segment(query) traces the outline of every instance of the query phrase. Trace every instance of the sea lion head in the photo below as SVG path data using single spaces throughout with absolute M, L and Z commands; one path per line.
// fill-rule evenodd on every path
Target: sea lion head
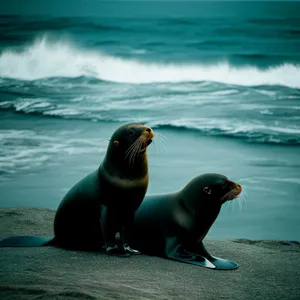
M 182 191 L 182 199 L 183 203 L 188 210 L 192 211 L 196 214 L 204 209 L 209 207 L 213 208 L 220 209 L 221 205 L 227 201 L 234 200 L 242 191 L 242 186 L 230 180 L 226 176 L 219 174 L 211 173 L 207 173 L 196 177 L 186 185 Z
M 106 163 L 110 167 L 115 166 L 124 175 L 131 169 L 130 174 L 133 174 L 133 168 L 140 168 L 143 163 L 147 168 L 147 160 L 146 149 L 151 143 L 154 137 L 154 131 L 149 127 L 141 124 L 135 123 L 129 123 L 121 126 L 115 130 L 110 139 L 108 147 L 106 154 Z
M 154 137 L 154 131 L 149 127 L 141 124 L 133 123 L 129 123 L 123 125 L 116 129 L 112 136 L 110 140 L 109 147 L 111 151 L 117 154 L 123 154 L 129 158 L 131 153 L 133 156 L 146 151 L 146 149 L 151 143 Z

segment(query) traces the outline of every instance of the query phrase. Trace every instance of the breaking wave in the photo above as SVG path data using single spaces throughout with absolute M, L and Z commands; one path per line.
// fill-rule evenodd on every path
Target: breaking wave
M 104 53 L 79 47 L 72 43 L 64 40 L 51 41 L 45 37 L 34 42 L 20 51 L 9 49 L 4 50 L 0 55 L 0 77 L 27 80 L 33 80 L 52 77 L 66 77 L 71 78 L 83 76 L 93 77 L 102 80 L 114 82 L 131 83 L 135 84 L 161 82 L 187 82 L 210 81 L 246 86 L 275 85 L 280 85 L 295 88 L 300 88 L 300 66 L 286 63 L 263 70 L 253 66 L 245 67 L 235 67 L 225 62 L 221 62 L 214 65 L 206 65 L 198 62 L 192 64 L 170 63 L 166 64 L 151 62 L 144 62 L 140 60 L 127 59 L 111 56 Z

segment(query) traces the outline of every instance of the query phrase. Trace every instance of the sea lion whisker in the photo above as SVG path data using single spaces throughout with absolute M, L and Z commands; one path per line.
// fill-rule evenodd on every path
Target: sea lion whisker
M 126 159 L 129 154 L 130 156 L 130 154 L 137 144 L 137 142 L 138 144 L 141 137 L 140 137 L 125 151 L 125 155 L 124 160 Z
M 237 188 L 233 190 L 233 195 L 231 196 L 233 196 L 232 200 L 235 199 L 237 199 L 240 193 L 239 188 L 238 190 Z
M 243 206 L 242 205 L 240 194 L 235 198 L 237 203 L 238 203 L 240 211 L 242 211 Z
M 232 196 L 232 201 L 233 199 L 237 200 L 233 202 L 237 202 L 239 207 L 239 210 L 242 211 L 243 207 L 241 199 L 241 193 L 239 189 L 235 189 L 233 190 L 234 192 Z M 234 205 L 236 205 L 235 203 Z
M 240 205 L 236 203 L 239 201 L 230 201 L 234 203 L 233 204 L 232 208 L 234 212 L 237 206 L 238 205 Z M 236 197 L 236 193 L 234 192 L 232 196 L 231 194 L 231 199 L 230 200 L 236 199 L 235 195 Z
M 234 189 L 231 189 L 227 194 L 228 199 L 230 197 L 231 197 L 234 193 Z M 228 197 L 228 196 L 229 196 L 229 197 Z
M 140 139 L 138 144 L 136 146 L 132 153 L 132 164 L 134 164 L 135 159 L 140 151 L 141 147 L 143 143 L 142 139 Z
M 167 145 L 167 138 L 163 135 L 160 133 L 156 133 L 156 136 L 158 136 L 162 142 L 166 145 Z
M 243 191 L 242 192 L 245 197 L 249 196 L 248 195 L 247 193 L 243 188 Z
M 227 196 L 228 195 L 233 191 L 231 189 L 230 191 L 226 193 L 226 194 L 221 197 L 221 200 L 224 200 Z
M 247 194 L 243 191 L 242 193 L 244 200 L 246 207 L 247 205 Z
M 139 142 L 139 139 L 142 137 L 140 136 L 139 138 L 135 140 L 125 152 L 126 153 L 130 151 L 130 149 L 132 149 L 135 145 L 135 144 Z
M 128 157 L 128 163 L 130 166 L 131 162 L 134 149 L 135 151 L 136 144 L 126 155 L 124 159 L 127 159 Z
M 162 137 L 159 137 L 159 140 L 162 148 L 164 152 L 168 152 L 167 147 L 167 145 L 165 141 L 160 138 Z
M 137 139 L 125 152 L 124 154 L 125 154 L 124 160 L 125 158 L 126 160 L 126 157 L 130 154 L 132 150 L 135 146 L 136 142 L 137 144 Z
M 232 200 L 232 195 L 233 197 L 234 193 L 235 192 L 231 191 L 230 192 L 224 200 L 226 201 L 231 200 Z
M 158 144 L 156 138 L 155 141 L 153 141 L 154 146 L 157 151 L 158 149 Z
M 160 132 L 158 134 L 162 137 L 166 139 L 167 139 L 165 135 Z
M 126 158 L 128 158 L 128 163 L 130 166 L 132 162 L 133 164 L 133 157 L 137 147 L 138 147 L 138 143 L 136 143 L 130 150 L 126 155 Z
M 153 142 L 154 145 L 157 153 L 160 153 L 161 147 L 160 149 L 160 144 L 158 139 L 155 139 Z
M 143 146 L 144 139 L 141 137 L 138 139 L 139 141 L 136 145 L 133 151 L 132 152 L 132 164 L 134 164 L 135 159 L 140 151 L 141 149 L 142 144 Z
M 226 202 L 227 201 L 227 197 L 229 193 L 225 194 L 220 200 L 223 202 Z
M 236 201 L 233 202 L 232 211 L 235 212 L 236 206 Z
M 147 144 L 145 143 L 145 139 L 141 139 L 141 140 L 137 148 L 137 150 L 135 154 L 135 157 L 137 157 L 143 148 L 147 147 Z
M 241 201 L 245 206 L 247 209 L 247 203 L 245 195 L 243 191 L 242 191 L 239 196 L 241 200 Z
M 160 136 L 162 140 L 167 140 L 167 137 L 161 133 L 159 132 L 155 132 L 157 133 L 155 134 Z
M 246 207 L 246 201 L 245 203 L 243 195 L 242 193 L 239 197 L 239 201 L 241 204 L 242 209 L 245 209 Z
M 236 193 L 237 193 L 237 189 L 233 189 L 231 190 L 227 193 L 221 198 L 221 201 L 226 202 L 226 201 L 235 199 Z
M 160 143 L 165 152 L 167 152 L 167 146 L 166 148 L 167 144 L 165 140 L 163 140 L 163 138 L 159 135 L 161 134 L 156 134 L 156 138 Z
M 134 164 L 134 154 L 136 150 L 137 146 L 138 148 L 139 140 L 136 140 L 136 141 L 128 154 L 129 156 L 129 165 Z
M 224 197 L 228 198 L 226 199 L 228 200 L 232 200 L 237 198 L 240 194 L 240 190 L 239 188 L 235 188 L 233 189 L 228 193 L 223 196 Z
M 160 151 L 158 150 L 162 149 L 160 147 L 160 143 L 159 139 L 156 138 L 153 142 L 158 153 L 160 153 Z
M 158 135 L 154 141 L 154 142 L 159 148 L 157 149 L 161 149 L 165 152 L 167 152 L 165 145 L 164 145 L 160 139 L 160 138 Z

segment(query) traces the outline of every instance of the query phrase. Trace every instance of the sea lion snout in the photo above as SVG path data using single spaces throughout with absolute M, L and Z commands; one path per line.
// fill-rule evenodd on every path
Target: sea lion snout
M 241 194 L 242 190 L 242 186 L 239 184 L 232 181 L 227 182 L 229 183 L 227 192 L 221 198 L 221 202 L 224 203 L 227 201 L 230 201 L 235 199 Z
M 236 187 L 235 188 L 241 191 L 240 192 L 242 191 L 242 186 L 239 184 L 235 183 Z
M 242 191 L 242 186 L 239 184 L 235 182 L 232 182 L 232 186 L 233 186 L 232 190 L 233 190 L 237 193 L 239 193 L 237 195 L 241 193 Z
M 143 138 L 144 140 L 144 144 L 145 146 L 142 150 L 141 148 L 142 153 L 152 142 L 154 137 L 154 133 L 152 129 L 149 127 L 145 127 L 145 128 L 142 133 L 141 135 Z
M 154 138 L 154 134 L 153 130 L 149 127 L 145 127 L 145 129 L 142 134 L 142 136 L 148 140 L 152 140 Z

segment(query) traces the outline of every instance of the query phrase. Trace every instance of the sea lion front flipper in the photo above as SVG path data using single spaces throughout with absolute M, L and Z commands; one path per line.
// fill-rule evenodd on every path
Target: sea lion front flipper
M 100 213 L 100 222 L 102 230 L 106 253 L 110 255 L 122 257 L 129 257 L 130 255 L 126 250 L 124 246 L 124 237 L 123 239 L 124 232 L 124 228 L 123 228 L 117 224 L 114 211 L 110 208 L 103 206 Z
M 174 260 L 204 267 L 213 269 L 217 268 L 211 262 L 204 257 L 194 255 L 186 251 L 182 244 L 179 244 L 176 237 L 172 238 L 168 238 L 166 242 L 166 249 L 165 253 L 167 257 L 168 258 Z
M 199 242 L 194 249 L 193 249 L 187 252 L 190 253 L 190 254 L 202 257 L 205 257 L 208 261 L 209 259 L 210 263 L 214 265 L 216 270 L 233 270 L 238 268 L 239 266 L 236 262 L 221 258 L 210 255 L 209 253 L 202 242 Z

